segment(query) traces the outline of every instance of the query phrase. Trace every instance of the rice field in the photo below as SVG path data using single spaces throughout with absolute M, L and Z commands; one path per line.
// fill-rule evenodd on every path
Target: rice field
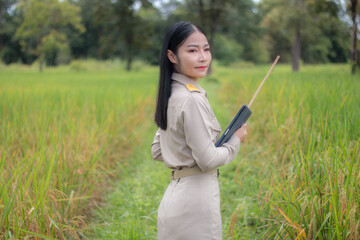
M 163 164 L 151 160 L 150 146 L 155 129 L 153 118 L 158 69 L 138 62 L 133 72 L 126 72 L 122 63 L 117 61 L 107 62 L 80 61 L 68 66 L 47 69 L 42 73 L 37 72 L 37 68 L 21 66 L 0 66 L 0 239 L 75 239 L 79 238 L 96 239 L 156 239 L 156 210 L 167 185 L 169 172 Z M 292 73 L 289 66 L 279 64 L 274 70 L 252 107 L 253 113 L 248 122 L 248 138 L 234 162 L 221 168 L 220 182 L 224 239 L 359 239 L 360 219 L 359 178 L 360 140 L 360 75 L 352 76 L 348 65 L 326 65 L 302 66 L 300 73 Z M 214 63 L 212 76 L 199 82 L 207 91 L 209 100 L 221 125 L 224 130 L 240 106 L 248 103 L 270 66 L 235 65 L 224 68 Z
M 348 66 L 320 65 L 322 66 L 305 66 L 300 73 L 294 74 L 284 67 L 278 67 L 267 83 L 253 107 L 253 114 L 249 123 L 250 132 L 248 141 L 242 152 L 243 158 L 239 160 L 234 180 L 243 186 L 246 179 L 251 181 L 254 188 L 247 203 L 254 214 L 249 216 L 243 209 L 248 207 L 240 204 L 232 215 L 229 230 L 230 235 L 236 239 L 242 237 L 244 224 L 252 227 L 252 238 L 261 239 L 359 239 L 360 219 L 359 205 L 360 201 L 359 187 L 360 133 L 360 114 L 359 110 L 360 96 L 360 76 L 350 76 Z M 250 98 L 256 87 L 255 80 L 262 78 L 250 69 L 237 71 L 238 78 L 231 77 L 236 73 L 230 73 L 219 98 L 226 103 L 233 102 L 243 103 Z M 240 85 L 244 90 L 239 98 L 235 94 L 223 94 Z M 225 75 L 228 71 L 224 70 L 219 76 Z
M 150 121 L 142 121 L 149 116 L 149 107 L 152 103 L 152 96 L 148 90 L 154 89 L 154 79 L 158 76 L 155 68 L 145 68 L 140 72 L 127 73 L 118 65 L 119 69 L 107 67 L 109 63 L 95 63 L 86 71 L 77 71 L 67 68 L 47 69 L 42 74 L 30 68 L 15 66 L 2 68 L 0 74 L 0 165 L 1 169 L 0 186 L 0 239 L 18 239 L 33 235 L 42 238 L 64 239 L 81 237 L 82 233 L 79 229 L 85 229 L 92 205 L 101 200 L 99 192 L 106 187 L 106 178 L 119 179 L 122 168 L 126 166 L 133 151 L 133 147 L 142 141 L 136 134 L 148 126 Z M 98 70 L 99 65 L 108 69 Z

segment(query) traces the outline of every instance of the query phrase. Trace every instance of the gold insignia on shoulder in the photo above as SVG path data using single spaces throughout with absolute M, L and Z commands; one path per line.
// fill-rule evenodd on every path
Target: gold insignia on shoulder
M 192 92 L 195 91 L 200 92 L 200 91 L 197 87 L 192 84 L 186 84 L 187 89 Z

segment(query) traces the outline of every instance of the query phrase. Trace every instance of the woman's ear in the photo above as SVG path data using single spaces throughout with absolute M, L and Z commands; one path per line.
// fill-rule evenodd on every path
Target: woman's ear
M 168 58 L 173 64 L 177 64 L 177 58 L 175 54 L 170 50 L 168 50 L 167 53 Z

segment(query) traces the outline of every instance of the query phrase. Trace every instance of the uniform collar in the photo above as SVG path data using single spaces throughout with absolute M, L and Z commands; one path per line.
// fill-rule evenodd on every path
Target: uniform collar
M 207 96 L 207 94 L 206 92 L 197 82 L 182 74 L 176 73 L 174 72 L 172 75 L 172 79 L 186 86 L 187 84 L 191 84 L 198 88 L 203 95 Z

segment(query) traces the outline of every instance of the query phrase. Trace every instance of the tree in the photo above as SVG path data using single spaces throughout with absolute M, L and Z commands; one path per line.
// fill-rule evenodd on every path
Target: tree
M 258 12 L 256 8 L 256 4 L 251 0 L 237 0 L 228 5 L 223 16 L 223 21 L 218 30 L 228 38 L 236 40 L 237 43 L 242 46 L 244 51 L 237 53 L 239 54 L 238 58 L 247 61 L 258 63 L 264 63 L 270 60 L 269 59 L 268 52 L 264 45 L 263 36 L 264 31 L 260 25 L 261 17 Z M 218 47 L 216 51 L 219 51 Z
M 96 37 L 98 42 L 97 46 L 97 57 L 99 60 L 110 57 L 115 51 L 115 44 L 116 40 L 114 38 L 112 18 L 116 18 L 118 13 L 113 11 L 113 3 L 109 0 L 95 0 L 92 15 L 92 19 L 88 19 L 94 22 L 95 26 Z M 84 0 L 85 6 L 88 6 L 88 0 Z
M 158 65 L 161 51 L 163 38 L 169 23 L 166 18 L 159 17 L 162 13 L 157 8 L 153 8 L 147 7 L 149 8 L 141 8 L 138 13 L 138 15 L 143 23 L 147 23 L 143 25 L 143 27 L 147 33 L 147 37 L 146 41 L 136 55 L 136 56 L 144 60 L 149 63 Z
M 311 26 L 313 27 L 308 27 L 309 30 L 304 35 L 302 47 L 302 59 L 306 62 L 310 63 L 329 62 L 346 62 L 350 51 L 350 35 L 348 23 L 347 22 L 339 20 L 344 18 L 345 10 L 339 1 L 319 0 L 315 1 L 311 1 L 307 2 L 307 9 L 312 17 Z
M 7 18 L 5 16 L 9 14 L 8 12 L 9 8 L 15 4 L 15 0 L 0 0 L 0 29 L 3 29 L 5 23 Z M 4 45 L 4 41 L 2 36 L 0 33 L 0 49 L 2 49 Z
M 112 5 L 111 0 L 72 0 L 72 3 L 80 8 L 79 16 L 80 14 L 83 26 L 87 29 L 84 32 L 74 31 L 73 27 L 69 26 L 66 30 L 66 33 L 73 57 L 76 58 L 85 57 L 101 59 L 107 58 L 112 52 L 111 50 L 107 51 L 108 49 L 100 45 L 103 39 L 101 38 L 109 32 L 110 13 L 112 9 Z
M 216 50 L 214 42 L 215 34 L 218 30 L 219 25 L 220 25 L 227 8 L 228 4 L 234 0 L 185 0 L 185 8 L 187 12 L 187 19 L 188 19 L 203 28 L 207 34 L 208 40 L 210 45 L 212 49 L 213 55 L 216 55 Z M 212 73 L 211 72 L 211 65 L 208 70 L 208 74 Z
M 208 33 L 209 45 L 213 46 L 215 35 L 221 22 L 222 18 L 225 14 L 228 6 L 233 0 L 185 0 L 185 4 L 188 14 L 188 18 L 192 21 L 200 25 Z
M 292 70 L 296 73 L 299 69 L 299 62 L 301 54 L 301 49 L 302 21 L 304 14 L 303 15 L 304 9 L 304 0 L 295 0 L 294 9 L 295 7 L 295 14 L 293 19 L 294 38 L 293 42 L 292 59 Z
M 44 61 L 47 55 L 52 54 L 68 49 L 67 35 L 64 32 L 64 28 L 70 24 L 76 31 L 82 32 L 86 30 L 81 23 L 81 19 L 78 14 L 80 9 L 66 1 L 50 0 L 21 0 L 19 6 L 23 12 L 24 16 L 24 20 L 16 32 L 16 38 L 21 40 L 21 45 L 23 50 L 35 54 L 39 61 L 39 70 L 42 71 Z
M 351 44 L 351 70 L 352 74 L 355 74 L 356 70 L 357 57 L 357 20 L 356 22 L 357 14 L 357 10 L 358 4 L 357 0 L 351 0 L 350 5 L 351 17 L 352 21 L 352 25 Z
M 144 20 L 143 22 L 141 18 L 138 13 L 140 11 L 134 7 L 138 4 L 143 8 L 151 8 L 153 7 L 150 1 L 146 0 L 119 0 L 114 3 L 114 8 L 113 17 L 115 24 L 114 28 L 115 32 L 115 37 L 123 39 L 124 49 L 127 63 L 126 66 L 126 70 L 129 71 L 131 70 L 134 55 L 141 49 L 143 49 L 148 44 L 149 38 L 149 30 L 148 25 Z
M 283 60 L 288 61 L 291 59 L 293 71 L 299 71 L 299 60 L 302 59 L 309 62 L 327 62 L 332 61 L 337 62 L 341 59 L 345 61 L 344 57 L 348 49 L 344 47 L 348 36 L 345 25 L 338 16 L 341 8 L 337 1 L 323 0 L 311 1 L 313 0 L 263 0 L 259 5 L 260 14 L 264 16 L 262 20 L 262 25 L 267 31 L 267 47 L 272 58 L 277 54 L 280 54 Z M 291 56 L 289 56 L 288 52 L 291 52 Z
M 265 0 L 259 4 L 260 10 L 264 15 L 262 26 L 268 29 L 268 39 L 267 39 L 271 55 L 270 57 L 273 58 L 277 55 L 280 54 L 283 60 L 288 60 L 288 53 L 291 52 L 291 56 L 292 68 L 295 73 L 299 70 L 299 62 L 301 55 L 302 38 L 304 33 L 309 26 L 309 19 L 310 17 L 305 7 L 304 0 Z M 278 50 L 279 52 L 274 52 L 274 49 Z
M 20 24 L 21 18 L 19 11 L 13 10 L 18 0 L 0 0 L 0 59 L 7 64 L 18 61 L 21 57 L 21 51 L 19 50 L 20 46 L 19 47 L 19 42 L 13 39 L 13 35 L 15 34 L 16 30 Z

